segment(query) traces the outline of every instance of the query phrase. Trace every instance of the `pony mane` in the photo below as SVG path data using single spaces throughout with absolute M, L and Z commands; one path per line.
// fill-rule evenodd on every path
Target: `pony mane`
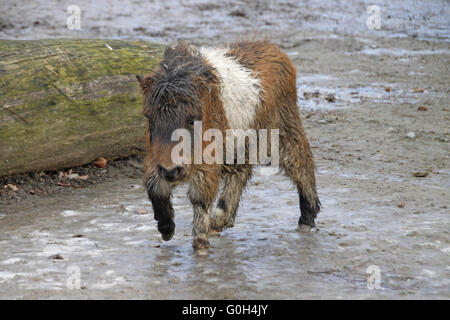
M 151 77 L 151 94 L 149 98 L 150 104 L 157 107 L 170 107 L 182 103 L 194 104 L 199 102 L 198 95 L 199 90 L 205 89 L 210 82 L 215 80 L 213 68 L 204 62 L 203 58 L 197 48 L 182 41 L 178 41 L 174 46 L 170 46 L 165 49 L 162 60 Z

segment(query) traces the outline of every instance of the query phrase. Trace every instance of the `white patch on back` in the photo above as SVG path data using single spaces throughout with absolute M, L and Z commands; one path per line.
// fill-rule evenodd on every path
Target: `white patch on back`
M 230 128 L 235 129 L 249 129 L 255 118 L 257 109 L 261 103 L 261 99 L 260 80 L 256 78 L 252 77 L 252 71 L 240 64 L 235 58 L 226 56 L 228 48 L 218 48 L 202 47 L 200 52 L 212 66 L 217 70 L 221 87 L 221 98 L 225 114 L 227 118 Z

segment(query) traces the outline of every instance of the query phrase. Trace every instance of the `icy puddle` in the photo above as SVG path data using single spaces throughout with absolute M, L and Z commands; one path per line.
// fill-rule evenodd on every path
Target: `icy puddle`
M 389 48 L 366 48 L 359 52 L 360 54 L 371 55 L 385 55 L 389 56 L 402 57 L 422 55 L 450 55 L 450 50 L 408 50 L 401 48 L 387 49 Z
M 151 208 L 138 180 L 128 179 L 106 183 L 58 197 L 43 197 L 17 205 L 19 212 L 12 214 L 3 214 L 0 218 L 0 298 L 148 298 L 152 299 L 179 298 L 183 299 L 224 298 L 298 299 L 305 298 L 411 298 L 432 297 L 449 298 L 449 266 L 448 217 L 440 210 L 428 215 L 426 221 L 419 215 L 411 214 L 400 215 L 370 194 L 356 191 L 355 187 L 332 187 L 333 179 L 340 178 L 319 173 L 320 194 L 324 208 L 317 220 L 317 229 L 308 234 L 299 233 L 296 228 L 299 215 L 297 195 L 291 183 L 281 175 L 266 177 L 256 175 L 243 197 L 235 227 L 211 240 L 212 247 L 209 256 L 196 256 L 191 247 L 191 208 L 185 196 L 186 188 L 176 190 L 173 201 L 176 214 L 176 234 L 171 242 L 162 242 L 153 220 Z M 374 271 L 379 270 L 381 288 L 368 290 L 367 279 Z
M 342 87 L 338 79 L 328 75 L 322 75 L 298 75 L 297 80 L 298 104 L 301 109 L 312 110 L 336 110 L 348 107 L 360 107 L 362 103 L 368 102 L 376 104 L 380 103 L 401 105 L 402 104 L 416 104 L 424 100 L 424 94 L 421 95 L 415 92 L 415 88 L 408 89 L 403 87 L 403 85 L 398 83 L 373 83 L 370 85 L 355 85 L 348 87 Z M 421 89 L 420 93 L 426 92 L 426 99 L 443 99 L 447 98 L 445 92 L 431 91 L 428 89 Z M 359 73 L 359 70 L 354 70 L 349 73 Z

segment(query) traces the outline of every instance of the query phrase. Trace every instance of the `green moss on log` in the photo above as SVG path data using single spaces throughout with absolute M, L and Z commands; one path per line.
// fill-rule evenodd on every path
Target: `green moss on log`
M 139 152 L 145 148 L 145 120 L 141 113 L 142 105 L 141 95 L 135 75 L 149 73 L 161 59 L 163 45 L 136 41 L 105 40 L 53 39 L 51 40 L 21 41 L 0 40 L 0 176 L 31 171 L 54 170 L 85 164 L 101 156 L 109 159 L 128 156 Z

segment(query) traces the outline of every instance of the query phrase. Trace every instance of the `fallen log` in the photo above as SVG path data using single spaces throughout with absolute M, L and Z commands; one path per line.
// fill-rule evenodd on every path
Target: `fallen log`
M 161 59 L 163 45 L 138 41 L 74 39 L 52 39 L 28 41 L 0 40 L 0 176 L 26 172 L 54 170 L 82 165 L 101 157 L 112 159 L 138 154 L 145 149 L 145 120 L 141 113 L 142 107 L 142 100 L 135 74 L 147 74 Z

